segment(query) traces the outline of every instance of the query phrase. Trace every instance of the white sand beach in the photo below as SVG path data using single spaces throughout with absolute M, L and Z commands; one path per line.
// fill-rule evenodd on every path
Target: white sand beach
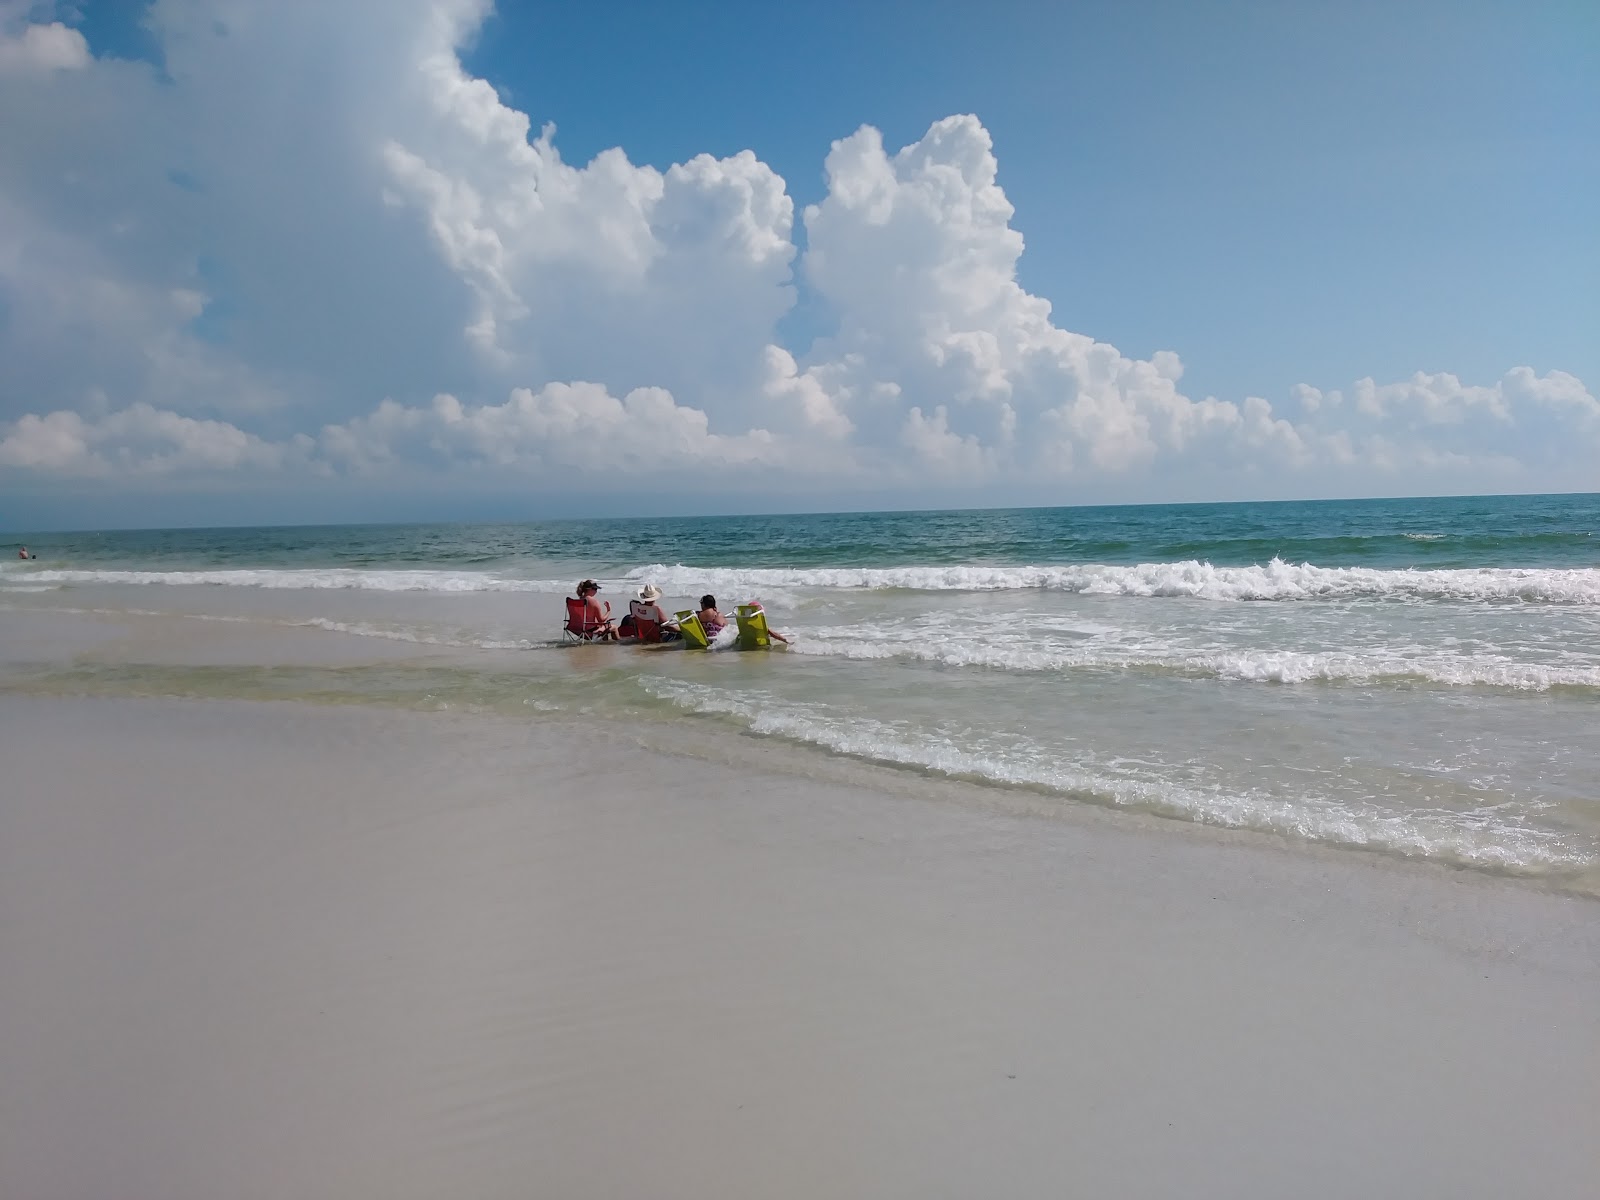
M 1121 1197 L 1594 1196 L 1600 1064 L 1600 908 L 1523 884 L 1096 813 L 1044 820 L 967 802 L 961 787 L 885 770 L 881 788 L 803 775 L 777 755 L 673 756 L 609 726 L 301 704 L 0 695 L 0 1195 L 28 1200 L 502 1197 L 1117 1196 Z

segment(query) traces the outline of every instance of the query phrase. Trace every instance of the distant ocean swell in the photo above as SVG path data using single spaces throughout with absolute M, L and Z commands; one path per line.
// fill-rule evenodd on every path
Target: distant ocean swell
M 1129 778 L 1061 761 L 1043 747 L 1017 743 L 990 749 L 958 744 L 955 739 L 859 717 L 837 718 L 826 705 L 801 703 L 760 692 L 717 689 L 682 681 L 643 678 L 641 685 L 651 695 L 690 712 L 734 718 L 751 732 L 820 747 L 845 756 L 979 782 L 1032 789 L 1080 800 L 1224 827 L 1265 832 L 1509 873 L 1586 869 L 1596 862 L 1593 851 L 1568 844 L 1560 834 L 1507 820 L 1492 808 L 1466 812 L 1426 809 L 1403 811 L 1303 794 L 1289 800 L 1245 788 L 1232 792 L 1191 787 L 1167 780 Z
M 1164 597 L 1230 602 L 1370 600 L 1600 605 L 1600 568 L 1389 569 L 1291 564 L 1276 560 L 1260 566 L 1226 567 L 1195 561 L 1126 565 L 828 567 L 807 569 L 699 567 L 658 564 L 631 568 L 613 582 L 629 589 L 648 579 L 673 596 L 692 596 L 708 589 L 732 598 L 806 589 L 901 590 L 934 592 L 1044 590 L 1095 596 Z M 93 584 L 242 587 L 276 589 L 344 589 L 454 593 L 497 591 L 565 594 L 572 587 L 566 579 L 529 579 L 496 572 L 349 568 L 172 570 L 166 571 L 45 569 L 7 570 L 0 575 L 1 587 L 35 589 L 42 586 Z
M 488 572 L 446 571 L 427 569 L 359 569 L 343 568 L 265 569 L 215 569 L 152 571 L 108 569 L 92 570 L 50 569 L 1 575 L 5 585 L 117 584 L 124 585 L 207 586 L 296 590 L 358 590 L 390 592 L 466 593 L 492 591 L 515 591 L 557 593 L 571 591 L 572 581 L 505 578 Z

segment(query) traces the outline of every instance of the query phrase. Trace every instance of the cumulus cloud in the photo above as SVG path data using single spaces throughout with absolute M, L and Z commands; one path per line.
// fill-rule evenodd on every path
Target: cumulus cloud
M 789 463 L 788 449 L 780 437 L 762 428 L 735 435 L 712 433 L 705 412 L 678 404 L 664 388 L 639 388 L 617 398 L 597 383 L 551 383 L 538 391 L 515 388 L 504 403 L 473 405 L 445 393 L 417 406 L 386 399 L 366 414 L 280 441 L 269 441 L 225 421 L 193 418 L 142 403 L 84 414 L 70 409 L 20 417 L 0 438 L 0 466 L 82 478 L 228 473 L 346 475 L 400 482 L 414 470 L 497 472 L 509 479 L 565 486 L 590 475 L 615 473 L 632 481 L 692 472 L 701 479 L 728 478 Z
M 780 421 L 814 432 L 831 441 L 839 441 L 848 437 L 856 427 L 843 410 L 852 395 L 837 382 L 841 372 L 839 364 L 824 364 L 801 372 L 791 354 L 780 346 L 768 345 L 764 351 L 765 379 L 762 389 L 763 395 L 770 403 L 772 414 Z
M 310 440 L 300 437 L 285 445 L 271 444 L 224 421 L 195 419 L 142 403 L 90 418 L 74 411 L 56 411 L 44 416 L 24 415 L 0 441 L 0 465 L 78 477 L 157 476 L 185 473 L 219 473 L 250 469 L 277 470 L 296 452 L 303 454 Z
M 514 469 L 528 479 L 561 482 L 576 473 L 626 472 L 631 479 L 664 471 L 720 472 L 781 462 L 780 442 L 763 428 L 732 436 L 712 433 L 705 412 L 679 405 L 664 388 L 640 388 L 617 398 L 595 383 L 552 383 L 538 391 L 516 388 L 503 404 L 467 405 L 451 394 L 439 394 L 426 406 L 406 406 L 387 399 L 368 415 L 323 429 L 317 442 L 318 457 L 333 465 L 368 473 L 399 462 Z
M 60 21 L 36 22 L 28 20 L 30 9 L 18 4 L 0 5 L 0 72 L 56 71 L 78 69 L 86 66 L 90 60 L 88 45 L 81 33 Z
M 1316 477 L 1322 490 L 1457 485 L 1487 470 L 1510 486 L 1538 482 L 1551 467 L 1580 473 L 1600 447 L 1600 402 L 1575 376 L 1517 366 L 1496 383 L 1465 382 L 1445 371 L 1327 391 L 1307 384 L 1280 398 L 1189 396 L 1177 352 L 1138 357 L 1055 324 L 1051 304 L 1018 282 L 1023 246 L 987 129 L 971 114 L 936 120 L 921 138 L 894 151 L 867 125 L 834 143 L 825 160 L 825 196 L 803 212 L 803 253 L 787 184 L 752 150 L 653 168 L 614 148 L 579 166 L 563 161 L 552 126 L 539 128 L 462 65 L 461 50 L 484 22 L 488 0 L 361 0 L 264 8 L 204 0 L 159 0 L 146 15 L 164 66 L 97 58 L 63 11 L 0 0 L 0 318 L 0 469 L 9 481 L 57 476 L 157 484 L 180 475 L 344 475 L 353 480 L 495 476 L 508 488 L 543 489 L 622 474 L 702 489 L 751 479 L 814 486 L 1130 485 L 1177 480 L 1199 495 L 1245 478 L 1281 495 Z M 788 344 L 779 331 L 801 291 L 836 323 L 812 344 Z
M 1459 453 L 1468 453 L 1474 445 L 1503 439 L 1509 431 L 1543 421 L 1556 421 L 1578 438 L 1600 434 L 1600 404 L 1577 377 L 1557 370 L 1541 376 L 1525 366 L 1512 369 L 1500 380 L 1490 385 L 1468 385 L 1452 374 L 1418 372 L 1406 381 L 1380 385 L 1370 378 L 1359 379 L 1349 391 L 1325 391 L 1299 384 L 1292 396 L 1304 413 L 1307 427 L 1331 433 L 1335 427 L 1348 433 L 1365 432 L 1423 436 L 1434 446 L 1456 446 Z
M 869 430 L 892 431 L 918 463 L 972 476 L 1120 474 L 1183 455 L 1235 458 L 1243 451 L 1298 465 L 1316 452 L 1265 400 L 1189 399 L 1178 388 L 1184 370 L 1177 354 L 1162 350 L 1147 361 L 1130 359 L 1113 346 L 1053 325 L 1049 301 L 1023 290 L 1015 274 L 1024 245 L 1003 192 L 989 134 L 974 116 L 955 116 L 936 122 L 922 139 L 890 155 L 877 131 L 867 126 L 835 144 L 827 160 L 828 195 L 804 214 L 809 246 L 803 267 L 807 278 L 839 311 L 839 333 L 814 351 L 811 370 L 830 375 L 846 416 Z M 854 397 L 888 395 L 904 401 L 886 406 L 849 403 Z
M 607 150 L 583 168 L 563 162 L 549 125 L 532 138 L 529 117 L 503 104 L 489 83 L 466 74 L 455 52 L 461 26 L 446 23 L 423 46 L 414 68 L 421 118 L 384 142 L 383 159 L 391 202 L 420 216 L 439 254 L 470 289 L 476 303 L 462 335 L 487 361 L 507 376 L 599 379 L 614 387 L 665 386 L 713 405 L 736 405 L 759 375 L 762 352 L 777 321 L 792 304 L 793 206 L 782 179 L 749 150 L 721 159 L 703 154 L 663 171 L 632 164 L 621 149 Z

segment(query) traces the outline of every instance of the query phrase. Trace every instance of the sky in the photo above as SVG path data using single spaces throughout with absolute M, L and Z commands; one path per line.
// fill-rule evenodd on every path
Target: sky
M 622 0 L 603 5 L 473 0 L 0 0 L 0 527 L 13 529 L 1175 501 L 1600 490 L 1600 7 L 1584 2 L 1245 3 L 877 1 L 797 6 Z

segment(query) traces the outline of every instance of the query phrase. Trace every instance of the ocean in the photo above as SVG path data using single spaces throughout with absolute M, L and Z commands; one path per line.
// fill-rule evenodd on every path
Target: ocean
M 961 780 L 1040 813 L 1091 805 L 1537 880 L 1565 890 L 1600 894 L 1600 495 L 1543 496 L 563 521 L 505 524 L 249 528 L 16 534 L 39 558 L 0 565 L 0 607 L 55 610 L 107 619 L 154 616 L 198 648 L 193 655 L 145 654 L 136 640 L 5 669 L 0 691 L 273 698 L 581 718 L 730 756 L 771 754 Z M 758 598 L 793 646 L 765 655 L 562 644 L 562 596 L 593 575 L 618 613 L 646 581 L 662 587 L 670 610 L 713 592 L 724 609 Z M 374 649 L 318 656 L 333 634 Z

